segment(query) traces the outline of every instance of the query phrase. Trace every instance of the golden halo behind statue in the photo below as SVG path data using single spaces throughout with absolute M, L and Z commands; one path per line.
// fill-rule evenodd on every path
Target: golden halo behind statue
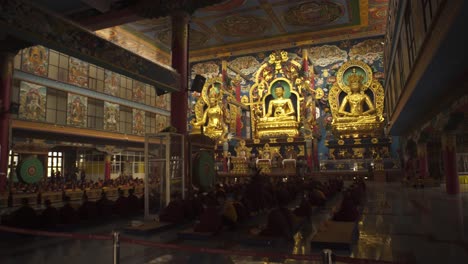
M 350 88 L 347 79 L 351 72 L 355 69 L 358 74 L 363 76 L 362 88 L 362 92 L 368 89 L 373 80 L 372 69 L 365 63 L 361 61 L 354 60 L 350 60 L 342 65 L 338 71 L 336 76 L 339 87 L 346 93 L 350 93 Z
M 222 98 L 222 87 L 223 83 L 222 81 L 222 77 L 215 77 L 208 79 L 205 83 L 202 92 L 202 97 L 205 103 L 209 105 L 209 98 L 216 93 L 215 97 L 218 99 Z M 212 89 L 216 89 L 217 90 L 212 90 Z

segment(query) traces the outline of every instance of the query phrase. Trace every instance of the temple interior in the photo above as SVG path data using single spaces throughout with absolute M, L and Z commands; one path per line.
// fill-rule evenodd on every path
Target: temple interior
M 458 0 L 141 0 L 2 0 L 0 12 L 0 263 L 260 263 L 409 263 L 468 263 L 468 56 L 467 47 L 468 1 Z

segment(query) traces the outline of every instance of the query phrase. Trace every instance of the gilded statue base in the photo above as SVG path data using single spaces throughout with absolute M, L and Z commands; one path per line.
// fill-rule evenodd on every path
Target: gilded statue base
M 272 168 L 271 160 L 269 159 L 258 159 L 256 163 L 256 168 L 262 172 L 260 173 L 264 173 L 266 174 L 271 173 L 271 166 Z
M 378 137 L 382 133 L 383 127 L 383 123 L 340 123 L 336 124 L 332 124 L 332 128 L 333 134 L 338 136 L 340 138 L 350 138 L 373 137 Z
M 273 121 L 269 122 L 260 122 L 257 124 L 258 138 L 284 137 L 297 137 L 299 134 L 299 123 L 296 121 Z
M 231 173 L 236 174 L 246 174 L 250 173 L 249 165 L 247 160 L 246 158 L 238 157 L 231 157 L 231 163 L 233 164 L 233 168 L 231 171 Z

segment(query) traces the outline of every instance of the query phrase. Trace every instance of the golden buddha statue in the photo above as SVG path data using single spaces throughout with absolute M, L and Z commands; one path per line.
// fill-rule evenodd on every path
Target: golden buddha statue
M 375 108 L 369 96 L 365 94 L 363 90 L 362 85 L 363 76 L 356 73 L 355 67 L 352 74 L 348 77 L 348 81 L 350 86 L 350 93 L 346 95 L 341 103 L 340 107 L 338 111 L 338 117 L 333 120 L 334 123 L 345 122 L 374 122 L 379 121 L 377 116 L 375 116 Z M 368 110 L 364 111 L 364 105 L 367 105 Z M 345 110 L 349 106 L 349 111 Z
M 264 117 L 259 120 L 264 121 L 272 121 L 291 120 L 296 120 L 294 107 L 290 98 L 283 98 L 284 92 L 284 87 L 278 85 L 275 89 L 276 98 L 271 100 L 268 107 L 268 110 Z
M 260 138 L 271 137 L 296 137 L 299 133 L 298 126 L 299 128 L 299 113 L 296 106 L 290 96 L 294 94 L 298 98 L 297 92 L 292 91 L 290 87 L 286 96 L 285 85 L 291 86 L 290 81 L 284 78 L 278 78 L 270 84 L 269 90 L 270 92 L 263 96 L 262 103 L 263 103 L 262 112 L 262 116 L 258 120 L 256 127 L 257 133 Z
M 202 96 L 198 100 L 194 107 L 195 113 L 196 118 L 191 121 L 193 127 L 192 134 L 199 133 L 200 127 L 204 134 L 213 139 L 217 140 L 221 139 L 227 135 L 228 129 L 225 118 L 226 116 L 225 110 L 221 104 L 221 100 L 222 98 L 221 93 L 215 84 L 218 81 L 214 80 L 204 87 L 202 91 Z M 206 104 L 209 106 L 205 109 Z
M 334 133 L 341 138 L 346 137 L 361 137 L 378 135 L 382 132 L 383 126 L 383 111 L 384 93 L 382 85 L 377 80 L 373 79 L 373 74 L 371 69 L 368 65 L 361 61 L 355 61 L 351 60 L 342 65 L 337 74 L 337 82 L 334 84 L 329 93 L 329 101 L 332 114 L 332 128 Z M 343 91 L 346 94 L 340 102 L 340 95 Z

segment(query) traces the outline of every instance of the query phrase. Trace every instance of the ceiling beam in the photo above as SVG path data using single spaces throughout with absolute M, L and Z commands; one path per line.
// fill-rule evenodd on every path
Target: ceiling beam
M 100 15 L 74 20 L 78 23 L 90 30 L 95 31 L 106 28 L 122 25 L 128 23 L 129 23 L 144 19 L 138 15 L 133 8 L 129 7 L 124 9 L 111 11 Z

